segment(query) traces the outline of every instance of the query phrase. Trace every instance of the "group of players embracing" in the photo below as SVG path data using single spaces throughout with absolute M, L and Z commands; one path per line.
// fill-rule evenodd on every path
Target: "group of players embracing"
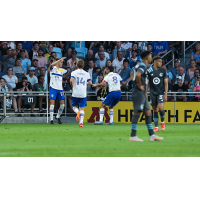
M 144 141 L 136 136 L 138 121 L 142 112 L 144 112 L 146 125 L 149 133 L 149 141 L 156 141 L 163 140 L 163 138 L 156 135 L 153 133 L 159 131 L 158 124 L 158 112 L 160 113 L 161 123 L 161 130 L 164 131 L 165 129 L 164 117 L 165 119 L 164 103 L 167 99 L 168 83 L 168 78 L 166 70 L 162 68 L 162 61 L 161 57 L 157 56 L 153 58 L 153 66 L 147 69 L 148 64 L 152 63 L 152 56 L 150 51 L 143 51 L 141 55 L 142 62 L 138 63 L 133 70 L 131 74 L 134 86 L 132 94 L 134 113 L 131 124 L 131 132 L 130 141 Z M 50 90 L 49 94 L 50 104 L 50 124 L 54 124 L 53 120 L 54 106 L 57 97 L 61 105 L 55 118 L 59 124 L 62 124 L 61 117 L 64 107 L 64 101 L 65 99 L 62 86 L 62 78 L 69 73 L 71 76 L 70 83 L 72 87 L 72 105 L 73 109 L 76 114 L 76 120 L 79 121 L 79 127 L 83 127 L 84 114 L 84 107 L 87 106 L 87 85 L 92 85 L 96 87 L 102 86 L 108 83 L 109 93 L 104 101 L 102 102 L 100 110 L 100 120 L 94 123 L 96 125 L 103 125 L 103 120 L 105 108 L 107 105 L 109 109 L 110 122 L 106 125 L 114 125 L 113 121 L 114 113 L 113 107 L 117 105 L 121 98 L 121 84 L 125 84 L 121 77 L 116 73 L 113 72 L 113 67 L 109 65 L 106 69 L 106 75 L 101 83 L 97 84 L 92 84 L 91 78 L 88 72 L 83 70 L 84 65 L 84 61 L 80 59 L 76 64 L 76 70 L 72 72 L 62 68 L 64 58 L 62 58 L 50 65 Z M 148 83 L 150 87 L 150 100 L 154 113 L 154 119 L 155 127 L 153 130 L 151 111 L 148 101 L 147 93 L 148 89 Z

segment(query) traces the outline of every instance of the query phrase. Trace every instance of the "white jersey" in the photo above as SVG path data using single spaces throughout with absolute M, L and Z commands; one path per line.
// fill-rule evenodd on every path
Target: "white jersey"
M 50 70 L 50 87 L 52 87 L 54 89 L 59 90 L 63 90 L 62 83 L 63 75 L 68 73 L 68 70 L 62 69 L 64 68 L 59 68 L 59 69 L 55 66 L 51 69 Z
M 120 82 L 123 82 L 122 78 L 121 77 L 121 76 L 116 73 L 110 72 L 104 79 L 103 81 L 108 83 L 109 88 L 109 92 L 115 91 L 119 91 L 121 90 L 120 86 Z
M 84 98 L 86 97 L 87 83 L 87 82 L 91 80 L 89 73 L 83 70 L 79 69 L 76 70 L 71 73 L 71 77 L 75 78 L 74 79 L 73 84 L 73 88 L 72 97 L 80 98 Z

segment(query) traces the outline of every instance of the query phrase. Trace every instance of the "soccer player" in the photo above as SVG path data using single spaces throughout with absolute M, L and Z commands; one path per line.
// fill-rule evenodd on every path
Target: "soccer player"
M 103 124 L 103 120 L 105 108 L 107 106 L 109 106 L 109 110 L 110 122 L 106 125 L 114 125 L 113 121 L 114 113 L 113 107 L 117 105 L 121 98 L 121 92 L 120 87 L 121 83 L 125 84 L 122 79 L 117 73 L 113 73 L 113 68 L 112 66 L 108 66 L 106 69 L 106 74 L 108 74 L 100 84 L 93 84 L 94 87 L 104 86 L 107 82 L 108 84 L 109 90 L 109 94 L 107 95 L 105 100 L 102 103 L 100 110 L 100 121 L 99 121 L 93 124 L 97 125 L 101 125 Z
M 166 70 L 161 67 L 162 65 L 162 60 L 160 56 L 157 56 L 153 58 L 154 66 L 149 68 L 147 71 L 147 78 L 148 76 L 147 85 L 147 89 L 148 87 L 148 82 L 150 86 L 150 102 L 152 106 L 154 113 L 154 123 L 155 125 L 154 132 L 158 132 L 159 131 L 158 124 L 158 112 L 160 113 L 161 123 L 161 130 L 164 131 L 165 129 L 165 125 L 164 121 L 165 115 L 164 106 L 164 102 L 167 101 L 168 83 L 168 76 Z
M 50 105 L 50 124 L 54 124 L 53 117 L 54 111 L 54 107 L 56 98 L 58 98 L 58 100 L 60 104 L 60 108 L 59 108 L 57 116 L 54 118 L 59 122 L 57 123 L 62 124 L 61 119 L 61 115 L 63 111 L 64 107 L 64 103 L 65 99 L 63 91 L 62 83 L 63 75 L 66 75 L 68 72 L 69 71 L 62 68 L 63 62 L 63 60 L 66 58 L 64 57 L 54 62 L 50 65 L 50 89 L 49 93 Z
M 158 141 L 164 139 L 161 137 L 159 137 L 154 134 L 151 118 L 151 112 L 146 95 L 146 91 L 147 71 L 147 65 L 151 63 L 152 59 L 151 52 L 147 51 L 141 52 L 141 56 L 142 62 L 136 65 L 135 68 L 131 74 L 132 78 L 133 76 L 134 87 L 132 91 L 133 106 L 134 110 L 134 114 L 132 118 L 132 125 L 130 141 L 144 141 L 136 136 L 137 128 L 137 124 L 141 113 L 144 112 L 146 125 L 148 129 L 149 135 L 149 140 L 152 141 Z
M 84 107 L 87 106 L 87 98 L 86 96 L 87 84 L 92 85 L 92 82 L 89 73 L 83 70 L 84 66 L 84 61 L 81 59 L 79 59 L 76 64 L 76 67 L 78 67 L 78 69 L 72 72 L 71 75 L 70 83 L 73 91 L 72 92 L 72 104 L 73 110 L 76 114 L 77 112 L 76 120 L 79 121 L 79 127 L 83 127 L 84 113 Z M 79 109 L 78 108 L 79 105 Z M 80 109 L 80 111 L 78 110 Z

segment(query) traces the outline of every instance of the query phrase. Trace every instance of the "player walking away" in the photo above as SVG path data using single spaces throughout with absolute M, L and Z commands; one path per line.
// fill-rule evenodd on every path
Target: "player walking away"
M 113 107 L 116 106 L 119 101 L 120 101 L 121 97 L 120 83 L 121 83 L 125 84 L 122 79 L 117 73 L 113 73 L 113 68 L 112 66 L 108 66 L 106 69 L 106 73 L 108 74 L 100 84 L 93 84 L 94 87 L 104 86 L 107 82 L 108 84 L 109 90 L 109 94 L 107 95 L 105 100 L 102 103 L 100 110 L 100 121 L 99 121 L 93 124 L 97 125 L 101 125 L 103 124 L 103 120 L 105 108 L 107 106 L 109 106 L 109 110 L 110 122 L 106 125 L 114 125 L 113 121 L 114 113 Z
M 151 118 L 151 112 L 146 95 L 146 91 L 147 71 L 147 65 L 151 63 L 152 59 L 151 52 L 147 51 L 145 51 L 141 53 L 142 62 L 136 65 L 135 68 L 131 74 L 133 78 L 134 86 L 132 93 L 133 105 L 134 110 L 134 114 L 132 118 L 132 125 L 130 141 L 144 141 L 136 136 L 138 119 L 139 119 L 141 113 L 144 112 L 146 125 L 148 129 L 149 135 L 149 140 L 152 141 L 158 141 L 164 139 L 161 137 L 159 137 L 154 134 Z
M 150 86 L 150 102 L 152 106 L 154 113 L 154 123 L 155 125 L 154 132 L 158 132 L 159 131 L 158 124 L 158 112 L 160 112 L 161 124 L 161 130 L 164 131 L 165 129 L 165 125 L 164 121 L 165 115 L 164 106 L 164 102 L 167 101 L 168 83 L 168 76 L 166 70 L 161 67 L 162 65 L 162 60 L 160 56 L 157 56 L 153 58 L 154 66 L 149 68 L 147 71 L 147 79 L 148 77 L 147 84 L 147 89 L 148 87 L 148 82 Z
M 61 115 L 63 111 L 65 103 L 64 105 L 64 103 L 65 99 L 63 90 L 62 83 L 63 75 L 66 75 L 68 72 L 69 71 L 62 68 L 63 62 L 63 60 L 66 58 L 64 57 L 56 61 L 50 65 L 50 89 L 49 93 L 50 105 L 50 124 L 54 124 L 53 117 L 54 111 L 54 107 L 56 98 L 58 98 L 58 100 L 60 104 L 60 108 L 59 108 L 57 116 L 54 118 L 59 122 L 57 123 L 62 124 L 61 119 Z
M 92 82 L 89 73 L 83 70 L 84 66 L 84 61 L 81 59 L 79 59 L 76 64 L 76 65 L 78 68 L 78 69 L 72 72 L 71 75 L 70 83 L 73 91 L 72 92 L 72 104 L 73 110 L 76 114 L 77 112 L 76 120 L 79 121 L 79 127 L 83 127 L 84 113 L 84 107 L 87 106 L 87 96 L 86 98 L 87 83 L 92 86 Z M 78 108 L 79 105 L 79 109 Z M 80 111 L 78 110 L 80 109 Z

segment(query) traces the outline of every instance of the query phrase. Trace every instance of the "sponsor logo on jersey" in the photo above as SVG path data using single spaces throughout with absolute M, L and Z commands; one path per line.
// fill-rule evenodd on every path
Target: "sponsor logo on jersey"
M 156 76 L 153 80 L 153 83 L 156 85 L 160 83 L 160 79 L 157 77 Z
M 163 73 L 160 73 L 159 76 L 162 77 L 163 75 Z

